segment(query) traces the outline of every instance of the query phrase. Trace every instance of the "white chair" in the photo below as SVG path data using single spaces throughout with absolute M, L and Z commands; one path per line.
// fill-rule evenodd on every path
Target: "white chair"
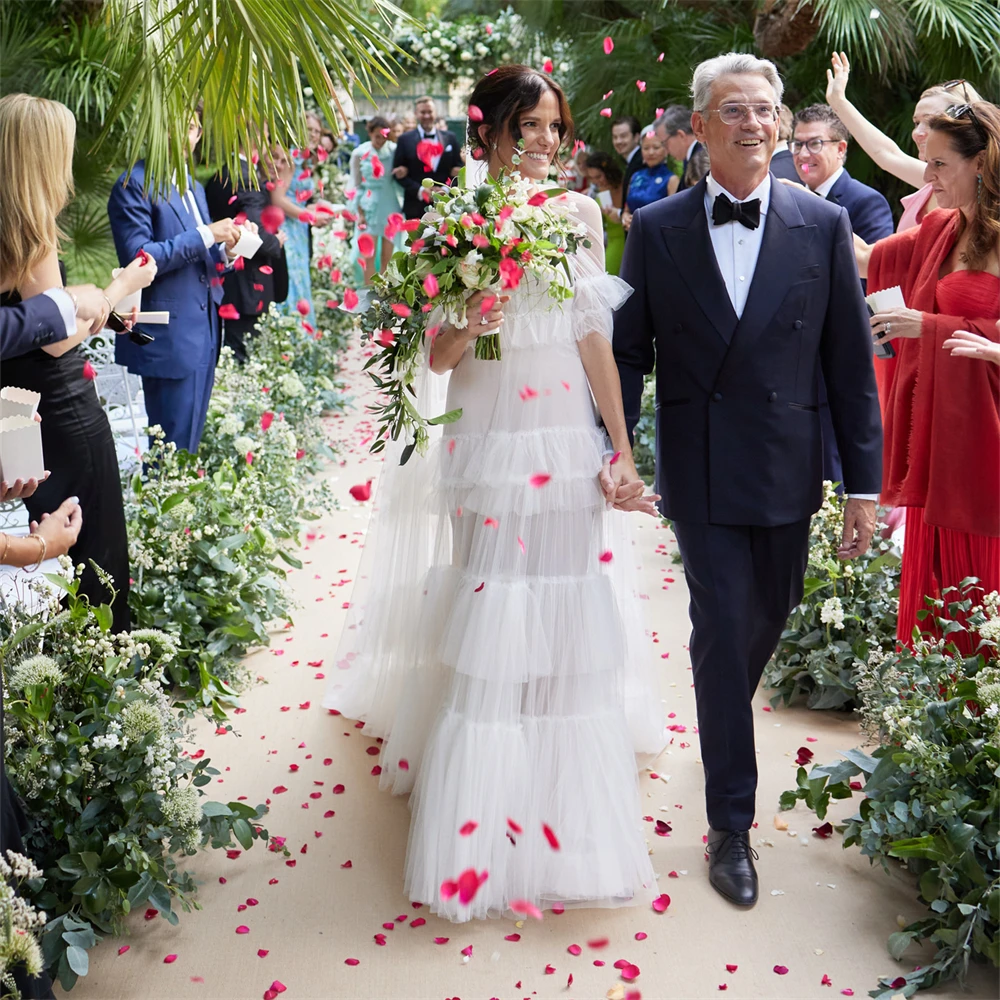
M 88 343 L 86 350 L 96 373 L 95 389 L 108 416 L 115 442 L 119 465 L 123 471 L 128 471 L 137 466 L 145 444 L 144 437 L 139 431 L 146 426 L 146 416 L 142 396 L 141 378 L 114 362 L 114 342 L 99 338 Z

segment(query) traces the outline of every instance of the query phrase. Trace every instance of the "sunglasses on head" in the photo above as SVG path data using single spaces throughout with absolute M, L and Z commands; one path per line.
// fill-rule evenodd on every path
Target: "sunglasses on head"
M 983 139 L 984 143 L 988 143 L 988 134 L 985 127 L 978 117 L 972 104 L 964 104 L 960 105 L 956 104 L 947 109 L 946 114 L 953 119 L 968 119 L 973 125 L 979 135 Z
M 967 82 L 963 77 L 945 82 L 940 86 L 945 90 L 950 90 L 955 87 L 961 86 L 966 102 L 970 100 L 967 86 Z

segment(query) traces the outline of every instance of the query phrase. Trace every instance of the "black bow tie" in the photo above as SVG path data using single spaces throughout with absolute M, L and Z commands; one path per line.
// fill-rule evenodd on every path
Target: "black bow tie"
M 760 198 L 744 202 L 732 201 L 723 194 L 719 194 L 713 205 L 712 219 L 714 226 L 736 221 L 752 231 L 760 226 Z

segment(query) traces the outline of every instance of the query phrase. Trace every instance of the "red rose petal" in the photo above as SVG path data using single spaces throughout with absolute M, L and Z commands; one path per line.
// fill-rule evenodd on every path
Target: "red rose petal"
M 581 954 L 582 950 L 581 946 L 575 943 L 570 945 L 567 949 L 568 953 L 574 956 L 578 956 Z
M 738 969 L 738 965 L 734 964 L 727 964 L 726 966 L 727 972 L 731 973 L 735 973 Z
M 163 964 L 171 964 L 175 962 L 178 958 L 177 954 L 167 954 L 163 960 Z
M 477 821 L 469 820 L 459 830 L 460 835 L 465 836 L 469 836 L 477 829 L 479 825 Z
M 789 971 L 788 967 L 781 965 L 775 965 L 773 968 L 773 972 L 778 975 L 786 975 Z
M 239 925 L 236 929 L 235 933 L 240 934 L 248 934 L 250 931 L 249 927 L 245 925 Z
M 121 946 L 118 950 L 118 955 L 121 955 L 125 953 L 130 950 L 130 945 L 126 945 Z
M 555 834 L 547 824 L 543 824 L 542 828 L 545 836 L 550 846 L 554 850 L 559 850 L 560 846 L 559 841 Z
M 359 959 L 355 958 L 346 958 L 344 964 L 351 966 L 356 966 L 360 964 Z
M 658 913 L 664 913 L 670 904 L 670 896 L 664 893 L 653 900 L 652 905 L 653 910 Z

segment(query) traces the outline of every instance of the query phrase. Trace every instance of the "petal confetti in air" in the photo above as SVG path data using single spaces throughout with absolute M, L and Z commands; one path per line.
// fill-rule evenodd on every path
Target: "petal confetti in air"
M 470 104 L 468 108 L 468 118 L 472 121 L 477 123 L 482 122 L 484 118 L 482 110 L 476 105 Z
M 615 465 L 620 458 L 622 452 L 616 451 L 613 455 L 609 461 L 609 465 Z
M 600 562 L 605 563 L 610 563 L 613 558 L 613 553 L 609 550 L 605 550 L 598 557 Z
M 546 473 L 536 473 L 530 477 L 529 482 L 532 488 L 538 489 L 546 485 L 552 478 L 550 474 Z
M 459 829 L 459 834 L 462 836 L 469 836 L 478 828 L 479 824 L 477 821 L 469 820 Z
M 603 50 L 606 55 L 610 55 L 614 48 L 614 44 L 613 40 L 610 36 L 606 36 L 603 41 Z
M 375 242 L 371 234 L 363 233 L 358 237 L 357 244 L 358 252 L 359 256 L 366 258 L 372 257 L 375 252 Z
M 645 92 L 646 88 L 646 82 L 642 80 L 637 80 L 636 83 L 637 89 L 641 92 Z
M 343 299 L 344 306 L 349 310 L 353 310 L 358 305 L 358 297 L 357 293 L 354 289 L 348 288 L 344 290 Z
M 542 65 L 543 72 L 547 74 L 552 74 L 554 69 L 552 60 L 550 58 L 546 58 Z
M 371 495 L 371 487 L 372 481 L 370 478 L 366 483 L 353 486 L 349 490 L 351 497 L 360 502 L 364 502 L 370 499 Z
M 610 107 L 606 107 L 601 109 L 599 113 L 601 117 L 610 118 L 612 115 L 612 111 Z
M 89 360 L 85 360 L 82 370 L 82 375 L 84 379 L 92 381 L 96 379 L 97 372 Z
M 553 850 L 560 850 L 560 845 L 559 841 L 553 830 L 548 825 L 543 823 L 542 828 L 547 841 Z
M 226 303 L 219 307 L 218 312 L 220 318 L 228 320 L 237 320 L 241 317 L 234 304 Z
M 508 817 L 507 820 L 507 824 L 510 830 L 514 833 L 519 835 L 523 832 L 523 828 L 516 822 L 512 819 Z

